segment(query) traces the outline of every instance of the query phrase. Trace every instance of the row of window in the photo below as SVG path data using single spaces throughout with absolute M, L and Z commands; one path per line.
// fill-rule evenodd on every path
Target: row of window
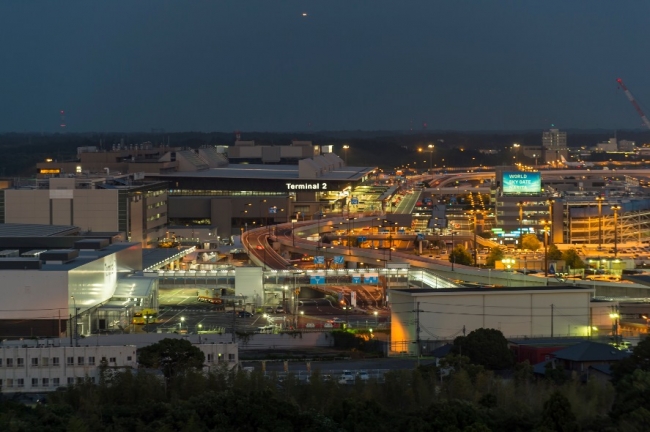
M 208 363 L 212 363 L 216 360 L 214 354 L 207 354 L 207 361 Z M 228 354 L 228 361 L 232 363 L 236 361 L 235 356 L 235 354 Z M 219 363 L 219 362 L 223 361 L 223 354 L 219 353 L 216 361 Z
M 45 367 L 52 366 L 56 367 L 60 365 L 59 357 L 54 357 L 50 358 L 46 357 L 38 358 L 31 358 L 31 367 L 37 367 L 41 366 Z M 24 358 L 16 358 L 14 363 L 14 358 L 5 358 L 4 363 L 5 367 L 21 367 L 25 366 Z M 96 364 L 94 356 L 89 356 L 87 359 L 81 355 L 76 358 L 76 365 L 80 366 L 87 365 L 92 366 Z M 75 357 L 70 356 L 66 358 L 66 366 L 75 366 Z M 107 361 L 107 357 L 102 357 L 101 362 L 116 363 L 116 357 L 110 357 Z M 3 367 L 3 360 L 4 359 L 0 358 L 0 367 Z M 132 361 L 132 356 L 127 356 L 127 361 Z
M 31 378 L 31 388 L 40 387 L 56 387 L 60 386 L 60 378 L 42 378 L 39 383 L 39 378 Z M 25 379 L 21 378 L 17 379 L 8 379 L 4 380 L 0 379 L 0 388 L 25 388 Z M 83 383 L 87 378 L 91 383 L 95 383 L 95 377 L 84 378 L 80 377 L 67 377 L 67 385 L 79 384 Z

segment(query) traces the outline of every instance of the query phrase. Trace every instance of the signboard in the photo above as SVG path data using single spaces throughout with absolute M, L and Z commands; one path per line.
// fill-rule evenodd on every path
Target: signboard
M 357 284 L 361 283 L 361 275 L 359 274 L 353 274 L 352 277 L 352 283 L 356 283 Z
M 357 197 L 352 197 L 351 200 L 351 204 L 354 205 L 358 205 L 359 201 Z
M 310 278 L 310 284 L 315 285 L 325 284 L 325 276 L 323 275 L 311 275 Z
M 351 291 L 350 296 L 350 303 L 352 307 L 356 307 L 357 305 L 356 293 L 355 291 Z
M 275 206 L 269 208 L 269 214 L 277 214 L 277 207 Z
M 344 256 L 334 256 L 333 259 L 333 263 L 336 264 L 344 264 L 345 262 Z
M 325 257 L 323 256 L 314 256 L 313 262 L 315 263 L 313 264 L 324 264 L 325 262 Z
M 541 176 L 540 172 L 504 172 L 502 180 L 502 189 L 504 194 L 525 195 L 541 194 Z
M 422 241 L 425 240 L 425 235 L 421 233 L 418 233 L 416 237 L 416 238 L 418 241 Z
M 357 239 L 358 243 L 360 244 L 366 241 L 367 239 L 367 238 L 363 236 L 359 236 Z
M 306 183 L 286 183 L 287 190 L 328 190 L 328 186 L 327 182 L 310 182 Z
M 378 282 L 378 273 L 366 273 L 368 274 L 364 274 L 364 283 L 375 284 L 379 283 Z

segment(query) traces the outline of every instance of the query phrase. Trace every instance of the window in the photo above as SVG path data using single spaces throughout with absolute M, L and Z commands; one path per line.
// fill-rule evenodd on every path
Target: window
M 84 378 L 82 377 L 77 377 L 76 380 L 77 384 L 83 384 Z
M 84 357 L 80 356 L 79 358 L 78 356 L 78 362 L 77 360 L 78 365 L 84 365 Z
M 49 378 L 43 378 L 42 381 L 42 387 L 49 387 Z
M 214 355 L 212 354 L 208 354 L 207 357 L 207 362 L 210 363 L 214 361 Z
M 52 366 L 59 366 L 59 358 L 57 357 L 53 357 L 52 360 Z
M 58 378 L 53 378 L 52 381 L 52 383 L 54 387 L 58 387 L 60 384 L 60 379 Z
M 68 377 L 67 380 L 67 384 L 69 385 L 73 385 L 74 383 L 74 378 L 72 377 Z
M 88 358 L 88 365 L 95 365 L 95 357 L 93 356 Z
M 38 378 L 32 378 L 31 382 L 31 386 L 34 387 L 38 387 Z
M 107 361 L 106 357 L 102 357 L 101 360 L 101 362 L 105 363 Z
M 96 382 L 96 378 L 94 377 L 90 377 L 90 382 L 93 384 L 97 383 Z
M 230 362 L 235 362 L 235 354 L 228 354 L 229 363 Z
M 67 357 L 67 365 L 69 366 L 73 366 L 74 364 L 74 357 Z
M 7 379 L 6 382 L 6 387 L 8 388 L 12 388 L 13 386 L 13 379 Z
M 15 359 L 17 360 L 17 367 L 21 367 L 24 366 L 24 358 L 19 358 Z
M 18 389 L 19 388 L 23 388 L 24 386 L 24 379 L 21 378 L 16 380 L 17 384 Z
M 6 362 L 7 367 L 13 367 L 13 358 L 8 358 L 7 357 Z
M 0 388 L 1 388 L 3 384 L 3 380 L 1 378 L 0 380 Z
M 31 361 L 31 366 L 33 367 L 37 367 L 39 364 L 39 359 L 37 358 L 32 358 Z
M 114 357 L 110 357 L 109 362 L 112 363 L 116 363 L 116 358 Z
M 132 361 L 132 356 L 127 356 L 127 361 Z
M 49 364 L 49 358 L 45 357 L 41 359 L 42 366 L 48 366 Z
M 3 361 L 1 357 L 0 360 L 0 367 L 2 367 L 3 363 L 2 365 Z

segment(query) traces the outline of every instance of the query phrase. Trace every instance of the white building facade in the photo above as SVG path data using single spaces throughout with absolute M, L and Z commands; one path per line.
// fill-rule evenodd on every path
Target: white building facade
M 391 335 L 392 351 L 416 354 L 418 341 L 452 341 L 457 337 L 480 328 L 490 328 L 500 330 L 506 338 L 521 337 L 584 336 L 591 335 L 591 322 L 590 301 L 594 294 L 594 289 L 570 286 L 554 287 L 542 287 L 522 288 L 464 288 L 442 289 L 408 289 L 391 291 Z

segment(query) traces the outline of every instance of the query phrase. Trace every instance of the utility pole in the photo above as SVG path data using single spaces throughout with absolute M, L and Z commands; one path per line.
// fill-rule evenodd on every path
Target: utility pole
M 235 343 L 236 341 L 235 326 L 236 328 L 236 301 L 237 300 L 233 299 L 233 310 L 232 329 L 232 343 Z
M 417 307 L 415 311 L 413 312 L 416 312 L 416 345 L 417 365 L 419 368 L 420 364 L 420 354 L 421 356 L 420 350 L 421 352 L 420 345 L 420 311 L 421 313 L 420 306 L 420 302 L 417 302 Z
M 551 304 L 551 338 L 555 337 L 554 336 L 554 304 Z

